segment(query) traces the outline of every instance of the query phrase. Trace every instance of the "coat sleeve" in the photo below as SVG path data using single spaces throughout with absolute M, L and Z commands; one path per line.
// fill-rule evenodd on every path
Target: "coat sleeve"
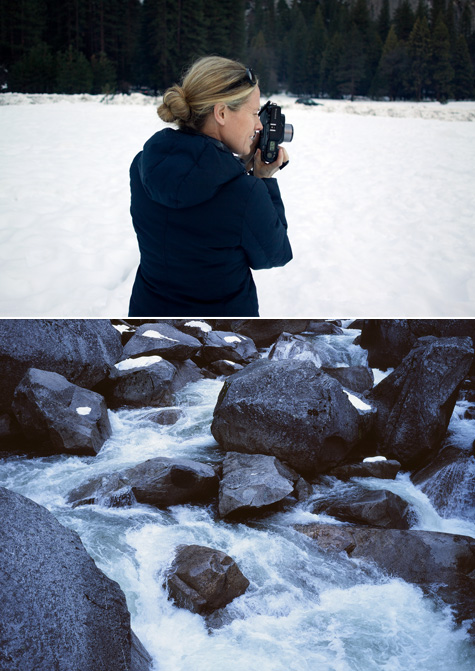
M 253 270 L 266 269 L 284 265 L 292 259 L 292 253 L 290 243 L 287 234 L 287 224 L 284 207 L 277 182 L 275 178 L 263 179 L 252 178 L 256 181 L 251 191 L 245 211 L 242 233 L 242 244 L 248 259 L 249 265 Z

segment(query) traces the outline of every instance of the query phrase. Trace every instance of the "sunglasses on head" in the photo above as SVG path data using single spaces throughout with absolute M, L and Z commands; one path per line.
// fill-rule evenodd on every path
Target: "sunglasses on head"
M 244 76 L 237 81 L 233 83 L 225 89 L 224 93 L 226 93 L 241 86 L 246 83 L 250 84 L 250 86 L 256 86 L 257 82 L 256 76 L 251 68 L 247 68 Z

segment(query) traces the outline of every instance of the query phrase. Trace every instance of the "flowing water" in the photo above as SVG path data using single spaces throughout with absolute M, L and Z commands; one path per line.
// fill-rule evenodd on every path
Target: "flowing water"
M 113 434 L 96 457 L 59 456 L 33 459 L 13 457 L 0 461 L 0 483 L 46 506 L 65 525 L 77 531 L 89 553 L 104 572 L 120 584 L 127 597 L 133 628 L 153 657 L 156 671 L 277 671 L 474 671 L 475 651 L 463 627 L 455 626 L 449 608 L 441 609 L 417 587 L 386 575 L 364 562 L 321 552 L 312 540 L 294 530 L 293 524 L 328 519 L 311 513 L 307 502 L 246 525 L 219 521 L 214 506 L 175 506 L 163 511 L 143 504 L 121 509 L 96 505 L 72 508 L 65 503 L 67 492 L 96 475 L 126 468 L 156 456 L 181 456 L 214 463 L 224 456 L 210 433 L 211 416 L 223 380 L 205 380 L 189 385 L 176 396 L 176 403 L 185 413 L 174 426 L 159 426 L 149 418 L 155 410 L 148 408 L 110 412 Z M 207 545 L 232 555 L 251 584 L 246 593 L 207 620 L 171 604 L 163 587 L 163 574 L 171 562 L 178 543 Z M 412 484 L 407 474 L 400 474 L 395 481 L 371 479 L 358 481 L 370 488 L 388 488 L 412 503 L 415 528 L 466 534 L 475 537 L 475 524 L 455 511 L 450 517 L 440 517 L 425 494 Z M 361 364 L 365 352 L 352 344 L 355 332 L 347 331 L 344 336 L 321 336 L 311 339 L 325 350 L 324 358 L 332 365 Z M 469 426 L 454 413 L 451 432 L 463 431 L 473 441 L 475 421 Z

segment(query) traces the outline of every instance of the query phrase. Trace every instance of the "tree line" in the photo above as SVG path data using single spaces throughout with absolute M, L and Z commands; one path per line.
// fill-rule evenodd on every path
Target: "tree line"
M 396 99 L 469 99 L 474 97 L 475 33 L 469 0 L 420 0 L 417 6 L 408 0 L 402 0 L 391 15 L 389 0 L 381 0 L 377 14 L 373 13 L 368 0 L 140 0 L 15 0 L 0 0 L 0 66 L 3 90 L 39 93 L 103 93 L 126 92 L 139 88 L 156 94 L 177 80 L 196 56 L 211 53 L 242 60 L 259 75 L 262 90 L 267 93 L 285 90 L 298 95 L 340 97 L 365 96 Z

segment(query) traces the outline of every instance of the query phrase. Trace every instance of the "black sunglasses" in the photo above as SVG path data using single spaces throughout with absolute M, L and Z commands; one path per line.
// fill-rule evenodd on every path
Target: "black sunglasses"
M 238 88 L 247 82 L 251 86 L 255 86 L 257 83 L 257 79 L 252 69 L 250 68 L 246 68 L 246 72 L 244 76 L 237 81 L 228 86 L 222 93 L 226 93 L 230 91 Z

